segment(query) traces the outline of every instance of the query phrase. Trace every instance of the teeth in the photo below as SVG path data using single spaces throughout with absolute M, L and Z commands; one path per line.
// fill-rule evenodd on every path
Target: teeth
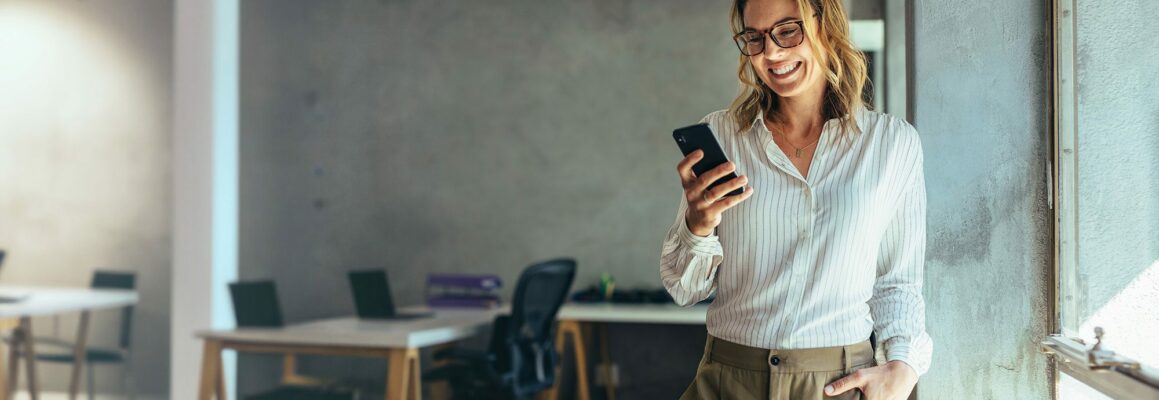
M 774 68 L 773 73 L 777 75 L 782 75 L 787 73 L 793 70 L 800 63 L 795 63 L 780 69 L 775 69 Z

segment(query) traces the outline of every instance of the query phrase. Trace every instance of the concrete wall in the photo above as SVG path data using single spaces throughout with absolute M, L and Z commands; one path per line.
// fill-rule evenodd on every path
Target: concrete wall
M 1093 326 L 1105 327 L 1107 344 L 1116 350 L 1159 366 L 1159 347 L 1154 344 L 1154 332 L 1159 331 L 1159 315 L 1144 305 L 1159 304 L 1159 205 L 1159 99 L 1159 82 L 1155 78 L 1159 65 L 1159 49 L 1143 43 L 1153 43 L 1159 35 L 1159 27 L 1153 23 L 1157 5 L 1154 1 L 1138 0 L 1109 2 L 1093 0 L 1080 0 L 1076 12 L 1077 31 L 1078 133 L 1078 181 L 1079 269 L 1076 311 L 1083 336 L 1093 338 Z
M 170 221 L 170 99 L 172 11 L 169 1 L 136 0 L 98 1 L 0 1 L 0 222 L 0 247 L 10 252 L 0 275 L 0 284 L 13 284 L 87 287 L 94 268 L 136 271 L 141 304 L 136 309 L 133 344 L 139 392 L 155 394 L 166 392 L 168 372 Z M 94 313 L 90 343 L 97 346 L 115 346 L 119 327 L 119 311 Z M 75 315 L 33 319 L 34 334 L 75 338 Z M 41 386 L 48 391 L 65 391 L 69 369 L 59 365 L 41 364 Z M 97 370 L 99 392 L 120 392 L 121 369 L 103 366 Z
M 680 190 L 671 168 L 678 157 L 668 136 L 671 129 L 726 106 L 735 91 L 735 51 L 727 38 L 727 1 L 543 2 L 517 1 L 454 4 L 414 1 L 333 3 L 255 0 L 242 3 L 242 190 L 241 275 L 245 278 L 277 278 L 287 319 L 291 321 L 352 313 L 343 271 L 376 266 L 390 269 L 400 303 L 421 302 L 421 282 L 427 271 L 496 272 L 512 283 L 521 268 L 534 260 L 567 254 L 581 261 L 577 286 L 591 284 L 602 271 L 614 272 L 621 287 L 657 286 L 656 258 L 661 235 L 672 217 Z M 1047 398 L 1049 391 L 1046 363 L 1034 344 L 1045 334 L 1050 228 L 1046 204 L 1045 11 L 1040 1 L 1021 0 L 979 8 L 969 4 L 942 0 L 917 2 L 915 12 L 914 77 L 917 127 L 925 142 L 930 210 L 930 243 L 926 290 L 930 331 L 937 345 L 933 370 L 922 380 L 921 395 L 929 398 Z M 702 329 L 611 327 L 625 382 L 620 393 L 624 398 L 672 398 L 687 384 L 701 349 Z M 319 374 L 354 371 L 368 381 L 381 380 L 385 367 L 372 361 L 315 360 L 306 368 Z M 275 359 L 243 358 L 242 391 L 273 382 L 277 374 Z M 646 350 L 661 339 L 669 353 Z M 993 23 L 1001 15 L 1002 29 L 977 29 Z
M 974 3 L 949 0 L 914 1 L 913 72 L 915 124 L 923 139 L 929 208 L 929 242 L 925 290 L 929 331 L 935 342 L 934 363 L 920 385 L 921 398 L 1002 399 L 1040 399 L 1050 397 L 1048 367 L 1036 344 L 1047 333 L 1049 269 L 1052 232 L 1046 198 L 1046 163 L 1049 158 L 1047 96 L 1049 77 L 1045 56 L 1046 3 L 1034 0 L 992 2 L 983 8 Z
M 428 1 L 342 2 L 250 0 L 242 3 L 240 275 L 244 278 L 276 277 L 286 317 L 291 321 L 353 313 L 344 271 L 359 268 L 388 268 L 399 304 L 421 303 L 427 272 L 484 272 L 500 274 L 511 286 L 525 265 L 551 257 L 570 256 L 579 260 L 576 289 L 596 282 L 601 271 L 614 274 L 620 288 L 659 287 L 657 262 L 662 236 L 674 215 L 681 190 L 673 168 L 680 157 L 670 132 L 728 104 L 737 89 L 734 72 L 737 55 L 727 27 L 728 1 L 432 2 Z M 690 379 L 703 344 L 703 327 L 684 336 L 679 372 L 661 397 L 674 397 Z M 271 380 L 278 370 L 249 357 L 238 367 L 254 378 L 240 380 L 243 392 Z M 351 361 L 359 367 L 335 367 L 381 381 L 385 363 Z M 625 382 L 635 381 L 646 391 L 650 377 L 632 377 L 625 366 Z M 618 344 L 652 341 L 650 336 L 617 337 Z

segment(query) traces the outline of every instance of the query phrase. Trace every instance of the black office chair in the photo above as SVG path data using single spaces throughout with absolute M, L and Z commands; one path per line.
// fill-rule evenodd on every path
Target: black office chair
M 94 399 L 95 365 L 102 364 L 122 364 L 124 369 L 124 391 L 130 399 L 135 398 L 134 378 L 131 366 L 131 352 L 130 347 L 132 326 L 133 306 L 127 306 L 122 309 L 119 340 L 117 349 L 86 347 L 85 352 L 85 365 L 87 373 L 87 395 L 90 400 Z M 131 290 L 135 289 L 135 272 L 125 272 L 103 271 L 98 270 L 93 273 L 90 287 L 94 289 L 116 289 Z M 47 338 L 36 338 L 37 345 L 47 344 L 54 349 L 35 355 L 38 361 L 53 363 L 74 363 L 73 343 Z M 76 385 L 77 381 L 71 384 Z
M 237 328 L 276 328 L 284 326 L 275 285 L 272 281 L 232 282 L 229 286 Z M 295 377 L 304 381 L 317 381 L 317 384 L 284 383 L 278 387 L 258 394 L 243 397 L 249 400 L 356 400 L 359 394 L 354 390 L 304 377 Z M 287 359 L 295 356 L 288 353 Z
M 499 398 L 522 399 L 549 388 L 554 384 L 558 355 L 555 351 L 553 329 L 556 315 L 568 292 L 575 275 L 576 263 L 573 259 L 557 259 L 530 266 L 522 273 L 516 286 L 511 315 L 500 316 L 495 319 L 489 348 L 487 353 L 467 349 L 453 348 L 437 352 L 433 359 L 448 363 L 423 375 L 425 381 L 449 381 L 455 399 L 492 399 Z

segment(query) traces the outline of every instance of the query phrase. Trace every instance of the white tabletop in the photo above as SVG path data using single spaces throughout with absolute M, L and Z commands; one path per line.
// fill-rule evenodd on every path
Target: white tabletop
M 470 309 L 437 309 L 432 317 L 408 320 L 364 320 L 353 316 L 332 318 L 295 324 L 280 328 L 250 328 L 201 331 L 196 334 L 199 338 L 256 343 L 301 345 L 346 346 L 366 348 L 418 348 L 445 343 L 470 337 L 488 327 L 496 315 L 509 312 L 509 306 L 490 310 Z M 705 324 L 707 306 L 682 307 L 671 304 L 593 304 L 569 303 L 561 307 L 557 319 L 586 322 L 673 324 Z M 405 307 L 406 311 L 423 311 L 423 307 Z
M 250 328 L 197 332 L 199 338 L 270 344 L 345 346 L 365 348 L 418 348 L 445 343 L 477 335 L 481 329 L 488 327 L 500 309 L 487 310 L 471 309 L 437 309 L 432 317 L 407 320 L 363 320 L 356 317 L 341 317 L 301 323 L 281 328 L 262 329 Z M 417 309 L 409 306 L 408 311 Z
M 19 301 L 0 303 L 0 318 L 26 317 L 57 314 L 68 312 L 123 307 L 138 303 L 138 296 L 136 292 L 131 290 L 119 290 L 76 288 L 63 288 L 1 285 L 0 290 L 0 297 L 19 299 Z
M 559 311 L 557 319 L 585 322 L 628 323 L 671 324 L 697 324 L 702 325 L 706 323 L 707 305 L 696 305 L 688 307 L 683 307 L 673 304 L 655 304 L 567 303 Z

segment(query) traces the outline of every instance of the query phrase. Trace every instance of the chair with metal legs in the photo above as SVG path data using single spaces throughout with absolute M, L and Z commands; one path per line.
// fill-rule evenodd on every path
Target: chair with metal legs
M 101 348 L 85 346 L 83 363 L 87 373 L 87 395 L 90 400 L 95 398 L 95 366 L 99 364 L 121 364 L 124 372 L 123 389 L 129 399 L 135 399 L 135 382 L 131 365 L 131 339 L 133 306 L 126 306 L 121 310 L 120 333 L 117 348 Z M 37 353 L 35 359 L 40 362 L 76 364 L 74 343 L 51 338 L 35 338 L 35 342 L 38 347 L 49 347 L 48 351 Z M 135 290 L 135 272 L 94 271 L 90 287 L 94 289 L 106 289 Z M 70 388 L 78 387 L 80 376 L 74 376 L 74 380 L 70 382 Z M 87 323 L 87 314 L 82 314 L 82 324 Z

